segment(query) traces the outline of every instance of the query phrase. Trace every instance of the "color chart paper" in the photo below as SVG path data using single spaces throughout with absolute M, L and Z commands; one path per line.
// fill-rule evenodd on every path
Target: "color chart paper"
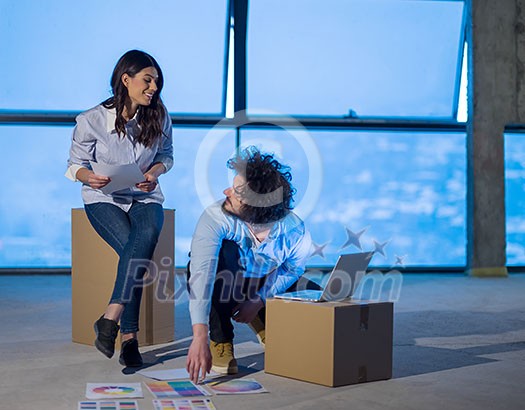
M 254 379 L 233 379 L 226 381 L 213 381 L 206 384 L 207 387 L 213 392 L 218 395 L 227 394 L 245 394 L 264 393 L 268 391 L 258 382 Z
M 86 399 L 110 399 L 133 398 L 142 398 L 143 396 L 141 385 L 140 383 L 87 383 L 86 390 Z
M 156 410 L 214 410 L 216 409 L 210 399 L 179 399 L 177 400 L 153 400 L 154 408 Z
M 137 401 L 109 401 L 106 400 L 102 401 L 85 401 L 79 402 L 78 410 L 137 410 L 139 409 Z
M 157 382 L 146 382 L 145 384 L 153 395 L 158 399 L 182 397 L 197 396 L 208 396 L 211 394 L 203 388 L 194 384 L 192 381 L 159 381 Z
M 136 372 L 142 375 L 156 380 L 163 381 L 179 379 L 190 379 L 190 375 L 185 368 L 177 368 L 173 369 L 153 370 L 141 370 Z M 221 374 L 211 371 L 206 377 L 207 379 L 216 377 L 221 376 Z

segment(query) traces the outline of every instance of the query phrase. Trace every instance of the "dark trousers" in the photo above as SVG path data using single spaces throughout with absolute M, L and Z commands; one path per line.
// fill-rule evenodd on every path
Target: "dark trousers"
M 257 297 L 257 292 L 265 283 L 266 277 L 258 278 L 243 277 L 244 269 L 240 266 L 239 261 L 240 254 L 238 245 L 234 241 L 223 240 L 219 254 L 217 270 L 212 297 L 209 323 L 210 335 L 210 339 L 215 342 L 221 343 L 233 341 L 234 335 L 234 327 L 231 320 L 233 311 L 236 306 L 243 302 Z M 303 283 L 301 289 L 321 289 L 316 283 L 307 280 L 307 283 Z M 257 314 L 264 324 L 266 308 L 262 308 Z M 297 286 L 297 282 L 287 290 L 288 291 L 294 291 Z M 191 275 L 188 263 L 188 280 Z

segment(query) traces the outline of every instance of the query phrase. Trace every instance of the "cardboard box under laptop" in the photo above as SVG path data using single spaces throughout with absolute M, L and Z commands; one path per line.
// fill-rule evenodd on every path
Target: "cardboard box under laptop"
M 92 345 L 95 339 L 93 324 L 103 313 L 109 301 L 113 288 L 117 269 L 118 257 L 111 247 L 100 237 L 92 227 L 83 208 L 72 209 L 72 342 Z M 164 209 L 164 225 L 154 255 L 153 260 L 157 269 L 155 280 L 143 289 L 138 338 L 140 346 L 170 342 L 174 339 L 174 210 Z
M 278 299 L 268 299 L 266 307 L 266 327 L 265 372 L 272 374 L 333 387 L 392 378 L 393 307 L 393 302 L 378 302 L 352 301 L 316 303 Z

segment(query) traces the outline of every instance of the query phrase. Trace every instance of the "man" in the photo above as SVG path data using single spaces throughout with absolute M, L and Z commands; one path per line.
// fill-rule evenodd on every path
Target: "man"
M 295 190 L 292 186 L 289 168 L 281 164 L 271 155 L 262 153 L 254 147 L 249 147 L 227 162 L 228 167 L 235 172 L 232 186 L 224 191 L 226 198 L 208 207 L 199 219 L 192 241 L 188 274 L 189 304 L 193 330 L 193 339 L 188 352 L 187 369 L 193 382 L 201 381 L 210 370 L 225 374 L 235 374 L 238 370 L 233 348 L 233 326 L 231 319 L 251 326 L 263 346 L 265 341 L 265 302 L 267 298 L 290 289 L 304 273 L 306 260 L 310 255 L 311 239 L 301 219 L 291 211 Z M 208 331 L 211 338 L 208 345 Z

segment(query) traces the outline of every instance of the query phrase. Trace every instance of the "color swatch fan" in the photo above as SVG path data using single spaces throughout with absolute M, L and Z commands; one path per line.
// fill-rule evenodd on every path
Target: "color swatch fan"
M 87 383 L 86 390 L 86 398 L 91 399 L 104 399 L 139 398 L 143 397 L 142 389 L 140 383 Z
M 226 381 L 213 381 L 206 384 L 207 387 L 217 395 L 224 394 L 243 394 L 264 393 L 268 391 L 258 382 L 254 379 L 233 379 Z

